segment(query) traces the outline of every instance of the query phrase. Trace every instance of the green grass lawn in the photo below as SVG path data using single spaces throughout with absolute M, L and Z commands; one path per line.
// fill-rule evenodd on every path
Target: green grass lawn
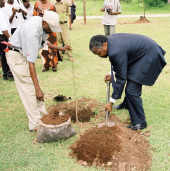
M 141 3 L 138 4 L 138 0 L 132 0 L 132 2 L 131 3 L 121 2 L 122 15 L 131 14 L 143 14 L 143 4 Z M 103 15 L 103 12 L 100 12 L 100 10 L 103 6 L 103 0 L 87 0 L 86 3 L 86 12 L 87 16 L 98 16 Z M 149 14 L 163 14 L 170 13 L 170 4 L 165 4 L 164 6 L 160 7 L 152 7 L 147 9 L 146 11 L 146 15 Z M 83 1 L 81 0 L 76 0 L 76 7 L 77 5 L 76 14 L 78 16 L 83 16 Z M 35 0 L 31 0 L 32 4 L 34 4 Z M 55 0 L 51 0 L 51 2 L 55 3 Z
M 89 168 L 80 166 L 76 161 L 69 157 L 69 146 L 77 140 L 78 135 L 65 141 L 46 144 L 34 144 L 33 142 L 37 134 L 28 132 L 28 123 L 24 108 L 18 96 L 14 82 L 4 81 L 0 77 L 0 171 L 87 171 L 103 170 L 101 169 Z M 74 98 L 85 97 L 94 98 L 101 102 L 105 102 L 105 85 L 103 80 L 104 76 L 110 69 L 108 60 L 94 56 L 88 49 L 88 45 L 90 37 L 95 34 L 103 34 L 103 27 L 100 20 L 89 20 L 85 26 L 82 21 L 76 21 L 71 32 L 71 36 L 73 49 L 73 54 L 75 59 L 74 66 L 76 80 L 76 97 L 74 96 L 73 85 L 72 66 L 71 62 L 66 59 L 58 65 L 58 72 L 56 73 L 51 71 L 44 73 L 41 72 L 42 67 L 40 58 L 38 59 L 36 64 L 37 70 L 39 76 L 40 84 L 46 96 L 46 106 L 54 104 L 52 97 L 60 93 Z M 151 135 L 149 141 L 153 148 L 153 154 L 152 171 L 170 171 L 170 78 L 170 66 L 168 64 L 156 83 L 153 87 L 143 87 L 143 101 L 149 128 Z M 137 33 L 146 35 L 157 41 L 167 52 L 166 57 L 169 64 L 170 60 L 170 52 L 169 48 L 170 36 L 170 23 L 168 18 L 163 18 L 159 19 L 150 19 L 151 24 L 131 24 L 117 25 L 117 32 Z M 125 111 L 114 111 L 119 118 L 127 117 L 128 113 Z M 126 21 L 125 19 L 120 19 L 121 22 Z M 77 126 L 74 126 L 78 131 Z
M 132 2 L 130 3 L 122 2 L 121 0 L 121 3 L 122 15 L 129 14 L 143 14 L 143 5 L 141 2 L 139 5 L 137 0 L 132 0 Z M 87 12 L 87 16 L 94 16 L 103 15 L 103 12 L 100 12 L 100 10 L 103 6 L 103 0 L 87 0 L 86 4 Z M 147 9 L 146 11 L 146 15 L 149 14 L 169 13 L 170 13 L 170 4 L 165 4 L 164 6 L 160 7 L 152 7 Z M 77 8 L 77 14 L 78 16 L 82 16 L 83 14 L 83 1 L 81 0 L 76 0 Z

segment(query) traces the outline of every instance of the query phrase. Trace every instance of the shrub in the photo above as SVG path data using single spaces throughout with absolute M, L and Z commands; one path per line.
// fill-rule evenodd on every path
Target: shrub
M 160 7 L 164 6 L 167 1 L 168 0 L 144 0 L 147 5 L 151 7 Z

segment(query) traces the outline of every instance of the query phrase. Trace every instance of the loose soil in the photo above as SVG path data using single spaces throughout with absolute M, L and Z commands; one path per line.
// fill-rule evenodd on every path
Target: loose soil
M 146 17 L 142 16 L 140 16 L 140 18 L 136 21 L 127 21 L 123 22 L 119 22 L 117 23 L 121 25 L 126 24 L 140 24 L 147 23 L 151 23 Z
M 58 112 L 65 114 L 71 115 L 70 116 L 72 121 L 75 122 L 76 122 L 76 102 L 77 104 L 77 110 L 78 120 L 81 122 L 89 122 L 91 117 L 94 117 L 96 108 L 100 105 L 96 100 L 86 98 L 82 98 L 78 100 L 76 101 L 78 102 L 74 101 L 69 103 L 62 103 L 55 105 L 49 107 L 48 109 L 48 113 L 51 114 Z
M 146 17 L 142 16 L 139 17 L 141 18 L 134 23 L 138 24 L 145 23 L 150 23 L 150 22 Z
M 152 161 L 152 157 L 150 151 L 150 146 L 148 141 L 144 135 L 141 131 L 137 132 L 127 128 L 120 121 L 116 116 L 112 115 L 111 120 L 114 120 L 116 124 L 114 127 L 100 127 L 102 128 L 95 127 L 91 128 L 84 133 L 76 143 L 71 146 L 71 156 L 77 159 L 80 164 L 88 166 L 94 165 L 96 166 L 108 168 L 114 171 L 148 171 L 151 166 Z
M 129 121 L 124 123 L 116 116 L 113 114 L 111 114 L 110 120 L 115 122 L 115 127 L 98 127 L 94 126 L 87 130 L 81 135 L 79 140 L 74 143 L 71 147 L 71 151 L 70 155 L 74 158 L 76 158 L 79 163 L 86 166 L 90 166 L 93 165 L 99 167 L 103 167 L 113 171 L 146 171 L 150 169 L 152 161 L 152 157 L 150 151 L 150 146 L 147 138 L 150 134 L 148 130 L 144 132 L 138 131 L 133 131 L 130 129 L 126 128 L 126 126 Z M 98 103 L 95 99 L 82 98 L 78 100 L 68 103 L 62 103 L 55 105 L 49 107 L 48 110 L 49 114 L 66 114 L 70 116 L 73 122 L 77 121 L 76 120 L 76 112 L 75 107 L 77 102 L 78 106 L 78 117 L 80 122 L 89 122 L 91 117 L 95 116 L 94 113 L 98 112 L 95 118 L 101 119 L 101 116 L 103 122 L 105 113 L 104 108 L 104 104 Z
M 41 119 L 44 124 L 51 125 L 58 125 L 63 123 L 67 121 L 69 121 L 67 120 L 71 117 L 68 115 L 59 115 L 59 112 L 57 111 L 53 111 L 55 112 L 44 116 L 43 117 L 42 119 Z

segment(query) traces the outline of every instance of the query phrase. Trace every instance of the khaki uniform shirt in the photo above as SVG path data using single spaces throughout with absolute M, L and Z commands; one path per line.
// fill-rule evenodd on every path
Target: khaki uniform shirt
M 71 2 L 68 0 L 62 0 L 61 2 L 57 2 L 55 3 L 56 11 L 59 15 L 60 19 L 60 21 L 64 22 L 65 20 L 66 22 L 69 14 L 69 7 L 71 6 Z

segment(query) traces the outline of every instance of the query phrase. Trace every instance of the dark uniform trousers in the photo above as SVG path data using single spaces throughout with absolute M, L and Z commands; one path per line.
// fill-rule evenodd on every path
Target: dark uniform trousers
M 1 57 L 2 69 L 3 73 L 3 77 L 11 76 L 13 74 L 11 74 L 9 66 L 8 66 L 5 54 L 5 52 L 0 52 Z
M 8 75 L 8 77 L 12 77 L 12 74 L 9 67 L 7 63 L 6 56 L 4 50 L 4 45 L 0 44 L 0 56 L 2 67 L 3 74 L 3 78 L 6 78 Z M 0 35 L 0 41 L 7 41 L 7 40 L 4 35 Z
M 127 109 L 128 109 L 132 123 L 133 125 L 137 124 L 141 124 L 145 122 L 146 122 L 145 117 L 145 115 L 143 107 L 142 100 L 140 96 L 141 96 L 142 89 L 142 85 L 133 81 L 128 80 L 126 85 L 125 94 L 125 98 L 123 103 L 125 103 Z

